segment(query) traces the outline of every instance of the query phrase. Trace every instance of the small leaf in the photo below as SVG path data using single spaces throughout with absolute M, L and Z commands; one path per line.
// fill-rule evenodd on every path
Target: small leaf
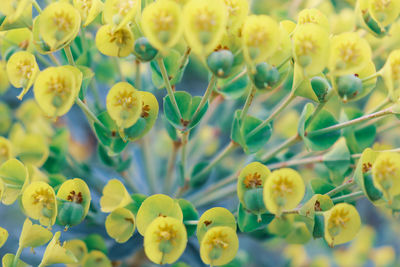
M 199 216 L 197 211 L 193 204 L 188 201 L 184 199 L 177 199 L 178 203 L 182 210 L 183 215 L 183 219 L 184 223 L 186 221 L 198 220 Z M 192 236 L 195 232 L 197 227 L 197 225 L 186 225 L 185 223 L 185 225 L 187 232 L 188 237 Z
M 83 101 L 86 95 L 87 89 L 90 83 L 94 76 L 94 72 L 89 68 L 85 66 L 79 65 L 78 64 L 77 68 L 82 72 L 83 76 L 80 92 L 79 90 L 79 98 Z
M 263 228 L 267 225 L 275 218 L 274 214 L 267 213 L 263 214 L 260 215 L 262 221 L 258 221 L 258 219 L 257 215 L 253 214 L 252 212 L 248 211 L 243 207 L 241 203 L 239 203 L 238 214 L 238 225 L 241 232 L 251 232 L 261 228 Z
M 250 83 L 250 81 L 247 75 L 244 75 L 238 79 L 236 79 L 236 76 L 240 73 L 235 73 L 235 75 L 231 75 L 231 76 L 225 79 L 218 79 L 216 87 L 216 90 L 226 98 L 229 99 L 237 99 L 243 95 Z
M 199 176 L 195 174 L 201 173 L 201 171 L 209 165 L 209 162 L 207 161 L 202 161 L 204 162 L 200 162 L 195 165 L 192 171 L 191 177 L 196 179 L 191 179 L 190 182 L 191 187 L 195 188 L 199 187 L 205 183 L 206 183 L 209 177 L 209 173 L 205 173 Z

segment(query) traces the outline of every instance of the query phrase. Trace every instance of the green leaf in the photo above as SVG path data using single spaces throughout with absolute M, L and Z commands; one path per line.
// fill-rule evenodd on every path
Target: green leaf
M 236 80 L 235 81 L 235 77 L 240 73 L 236 73 L 225 79 L 218 79 L 216 86 L 216 90 L 226 98 L 229 99 L 237 99 L 243 95 L 250 83 L 250 81 L 247 75 L 243 75 L 243 76 Z
M 83 240 L 85 243 L 88 249 L 88 253 L 89 252 L 93 250 L 98 250 L 102 252 L 107 255 L 108 253 L 107 247 L 105 241 L 103 237 L 98 234 L 90 234 L 84 239 Z
M 333 147 L 329 152 L 324 155 L 323 156 L 323 161 L 327 168 L 343 176 L 343 175 L 348 169 L 350 165 L 351 156 L 344 138 L 341 138 Z
M 143 202 L 147 197 L 146 195 L 138 193 L 134 193 L 136 194 L 132 194 L 131 197 L 133 201 L 129 204 L 128 204 L 126 208 L 128 209 L 136 216 L 140 207 Z
M 188 130 L 194 127 L 200 121 L 202 117 L 208 109 L 208 101 L 200 111 L 197 116 L 196 120 L 192 121 L 191 120 L 202 98 L 198 96 L 193 97 L 188 93 L 184 91 L 179 91 L 174 93 L 175 99 L 177 103 L 178 108 L 182 117 L 182 121 L 181 121 L 178 113 L 176 112 L 168 95 L 164 97 L 164 113 L 167 119 L 175 128 L 179 130 L 184 131 Z
M 328 210 L 333 207 L 333 203 L 330 197 L 326 195 L 316 194 L 302 206 L 299 211 L 299 215 L 310 218 L 310 219 L 314 219 L 315 211 L 324 211 Z
M 184 199 L 177 199 L 178 203 L 182 210 L 183 215 L 183 219 L 184 223 L 185 221 L 198 220 L 199 216 L 197 211 L 193 204 L 190 202 Z M 192 236 L 195 232 L 196 231 L 197 225 L 185 225 L 187 232 L 188 237 Z
M 304 244 L 308 242 L 311 238 L 311 234 L 308 228 L 307 227 L 306 223 L 302 222 L 295 222 L 292 227 L 294 228 L 288 233 L 288 234 L 285 238 L 286 242 L 290 243 L 291 244 Z
M 89 68 L 85 66 L 79 65 L 75 67 L 77 67 L 82 73 L 83 75 L 82 84 L 79 93 L 79 98 L 83 101 L 85 97 L 87 92 L 87 89 L 90 83 L 94 76 L 94 72 Z
M 253 134 L 252 131 L 258 127 L 263 121 L 257 118 L 247 115 L 244 119 L 242 123 L 240 119 L 241 114 L 241 110 L 236 110 L 233 122 L 231 135 L 231 139 L 241 145 L 245 152 L 245 153 L 250 154 L 255 153 L 261 149 L 264 146 L 271 136 L 272 130 L 271 123 L 265 126 Z
M 141 136 L 144 131 L 146 128 L 147 123 L 145 118 L 140 117 L 136 123 L 130 127 L 126 129 L 124 129 L 124 131 L 129 140 L 133 140 L 136 139 Z
M 310 181 L 310 183 L 312 190 L 315 194 L 325 194 L 335 188 L 335 186 L 329 183 L 325 180 L 320 178 L 315 178 Z
M 186 61 L 184 66 L 180 69 L 180 65 L 182 57 L 181 53 L 180 53 L 175 49 L 170 49 L 170 50 L 167 56 L 163 58 L 164 64 L 166 68 L 169 78 L 171 86 L 179 83 L 182 78 L 184 71 L 188 61 Z M 165 88 L 165 86 L 163 78 L 157 62 L 154 60 L 150 62 L 152 74 L 152 79 L 155 86 L 159 89 Z
M 123 140 L 119 135 L 117 126 L 114 121 L 113 121 L 106 110 L 98 115 L 98 118 L 109 131 L 106 130 L 102 127 L 96 123 L 94 123 L 94 127 L 96 135 L 98 139 L 102 145 L 108 148 L 110 155 L 115 154 L 121 153 L 128 143 Z
M 260 223 L 258 220 L 258 216 L 249 211 L 248 211 L 243 207 L 241 203 L 239 203 L 238 213 L 238 217 L 237 219 L 239 228 L 241 232 L 251 232 L 261 228 L 263 228 L 269 224 L 275 217 L 275 215 L 273 214 L 268 213 L 262 214 L 260 215 L 261 219 Z
M 98 147 L 98 154 L 101 161 L 101 163 L 102 161 L 105 165 L 113 167 L 115 163 L 113 159 L 108 155 L 108 151 L 107 150 L 103 145 L 99 144 Z
M 324 217 L 321 215 L 315 215 L 314 222 L 313 237 L 316 238 L 320 238 L 324 237 Z
M 302 68 L 297 62 L 294 66 L 294 74 L 293 83 L 294 93 L 296 96 L 300 96 L 314 101 L 319 103 L 319 100 L 311 85 L 311 81 L 309 77 L 304 76 L 304 72 Z
M 199 176 L 195 174 L 201 173 L 201 171 L 209 165 L 209 161 L 204 161 L 196 164 L 193 168 L 191 176 L 190 185 L 191 187 L 196 188 L 201 186 L 207 181 L 209 177 L 209 173 L 208 172 L 201 175 Z

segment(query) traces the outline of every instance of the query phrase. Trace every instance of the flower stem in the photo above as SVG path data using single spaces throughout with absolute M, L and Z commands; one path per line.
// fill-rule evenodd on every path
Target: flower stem
M 346 127 L 354 125 L 359 123 L 383 116 L 391 114 L 393 114 L 392 107 L 390 107 L 383 110 L 370 114 L 345 122 L 336 124 L 331 126 L 314 131 L 307 133 L 306 132 L 307 137 L 311 137 L 316 136 L 334 131 L 339 130 Z
M 173 177 L 173 173 L 179 148 L 181 143 L 178 141 L 173 141 L 173 148 L 172 152 L 168 161 L 167 167 L 167 171 L 164 182 L 164 189 L 163 191 L 167 194 L 171 193 L 171 189 L 173 185 L 174 181 Z
M 306 158 L 296 159 L 286 161 L 275 163 L 268 165 L 268 168 L 271 169 L 275 169 L 293 166 L 304 165 L 314 163 L 318 163 L 323 162 L 323 155 L 319 155 L 321 156 L 310 157 Z
M 145 135 L 142 139 L 142 152 L 143 158 L 145 162 L 145 168 L 147 176 L 147 180 L 151 194 L 157 193 L 156 186 L 158 183 L 155 176 L 154 172 L 154 168 L 155 166 L 151 163 L 153 162 L 151 156 L 150 146 L 149 142 L 148 135 Z
M 271 113 L 269 117 L 265 120 L 258 126 L 249 133 L 248 138 L 250 138 L 260 130 L 270 123 L 273 119 L 283 111 L 295 98 L 296 97 L 292 91 L 288 96 L 287 98 L 283 100 L 275 110 Z
M 283 143 L 271 151 L 265 154 L 261 157 L 261 161 L 263 161 L 263 162 L 267 161 L 275 156 L 283 150 L 290 147 L 300 141 L 301 141 L 301 138 L 298 134 L 287 140 Z
M 214 75 L 212 75 L 206 90 L 195 112 L 192 117 L 191 121 L 195 121 L 197 118 L 200 112 L 205 105 L 209 99 L 217 81 L 217 77 Z
M 332 198 L 333 203 L 335 204 L 341 202 L 350 202 L 358 199 L 365 195 L 363 191 L 358 191 L 356 192 L 355 192 L 345 195 L 334 198 Z
M 169 96 L 171 102 L 176 113 L 182 121 L 182 117 L 176 101 L 174 93 L 169 80 L 168 74 L 166 68 L 164 64 L 163 58 L 160 57 L 157 61 L 158 64 L 164 81 L 167 92 Z
M 69 64 L 73 66 L 75 66 L 76 65 L 74 60 L 73 57 L 71 50 L 70 45 L 69 45 L 65 47 L 64 50 L 65 53 Z
M 109 131 L 104 125 L 89 108 L 79 97 L 77 98 L 76 99 L 76 103 L 81 109 L 88 119 L 90 123 L 96 123 L 104 130 L 108 132 Z
M 226 197 L 233 196 L 236 194 L 237 186 L 235 183 L 228 186 L 226 186 L 217 191 L 211 193 L 203 196 L 202 198 L 197 201 L 193 202 L 193 204 L 197 207 L 203 206 L 213 202 L 217 201 L 221 199 L 225 199 Z
M 256 93 L 256 87 L 254 86 L 252 86 L 246 99 L 246 101 L 243 108 L 241 113 L 240 120 L 242 122 L 247 114 L 251 104 L 253 100 Z
M 32 0 L 32 4 L 39 14 L 43 11 L 42 10 L 40 6 L 39 5 L 36 0 Z
M 356 182 L 354 179 L 350 179 L 346 181 L 343 184 L 338 186 L 325 194 L 325 195 L 329 196 L 333 196 L 349 188 L 353 185 L 357 183 Z
M 135 61 L 136 66 L 135 77 L 135 85 L 137 90 L 140 90 L 141 88 L 141 72 L 140 70 L 141 62 L 138 60 Z
M 383 101 L 377 106 L 373 109 L 367 112 L 368 114 L 373 113 L 379 111 L 383 108 L 388 104 L 390 103 L 390 98 L 388 97 L 383 100 L 385 101 Z
M 52 61 L 55 65 L 60 66 L 61 64 L 58 59 L 57 59 L 53 53 L 52 53 L 48 54 L 48 55 Z
M 362 79 L 360 80 L 363 82 L 367 82 L 376 78 L 382 73 L 379 72 L 377 72 L 369 76 Z
M 13 261 L 11 265 L 11 267 L 17 267 L 18 261 L 22 252 L 23 248 L 24 247 L 19 246 L 17 251 L 14 257 Z
M 190 131 L 187 131 L 182 133 L 181 144 L 181 165 L 182 175 L 184 179 L 184 183 L 187 184 L 188 182 L 189 177 L 186 176 L 186 159 L 187 155 L 186 155 L 189 132 Z

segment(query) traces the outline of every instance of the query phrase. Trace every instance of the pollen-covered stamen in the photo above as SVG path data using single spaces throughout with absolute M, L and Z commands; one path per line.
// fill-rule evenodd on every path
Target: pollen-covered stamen
M 62 77 L 59 76 L 55 77 L 51 77 L 49 81 L 47 83 L 47 93 L 55 95 L 61 98 L 62 99 L 66 98 L 69 94 L 70 93 L 70 89 L 71 88 L 67 87 L 65 79 Z
M 300 17 L 299 16 L 298 23 L 298 24 L 302 24 L 311 23 L 317 24 L 318 22 L 318 21 L 316 17 L 310 14 L 305 14 Z
M 283 178 L 282 176 L 280 177 L 275 182 L 274 180 L 273 187 L 274 193 L 279 196 L 284 196 L 293 192 L 294 186 L 293 182 L 288 179 L 288 177 L 284 176 Z
M 317 50 L 318 46 L 315 41 L 311 35 L 312 34 L 305 34 L 303 35 L 298 37 L 299 42 L 298 40 L 297 53 L 300 55 L 309 55 L 313 53 Z
M 356 44 L 354 42 L 348 41 L 343 43 L 339 46 L 339 55 L 342 60 L 346 63 L 354 63 L 360 56 L 359 49 L 356 48 Z
M 255 173 L 251 173 L 246 176 L 243 182 L 245 184 L 246 188 L 257 188 L 262 186 L 262 182 L 261 175 L 256 172 Z
M 27 80 L 31 78 L 34 71 L 34 64 L 29 60 L 21 60 L 17 65 L 17 69 L 23 79 L 27 79 Z
M 214 248 L 224 249 L 228 248 L 229 244 L 228 241 L 227 234 L 225 234 L 221 231 L 217 231 L 209 238 L 208 243 L 210 245 Z
M 388 158 L 381 160 L 380 164 L 375 167 L 376 169 L 376 177 L 381 184 L 388 184 L 389 187 L 390 182 L 389 180 L 396 174 L 397 170 L 396 164 L 395 163 L 392 159 Z
M 372 4 L 377 11 L 381 11 L 382 12 L 388 9 L 392 1 L 393 0 L 374 0 Z
M 68 196 L 67 195 L 67 200 L 75 203 L 81 204 L 83 201 L 83 197 L 81 192 L 76 193 L 75 190 L 72 190 Z
M 238 5 L 237 0 L 226 0 L 224 1 L 228 11 L 230 17 L 231 16 L 235 16 L 240 9 Z
M 349 222 L 350 218 L 348 217 L 349 213 L 349 211 L 347 211 L 344 209 L 336 209 L 332 211 L 332 213 L 329 218 L 329 228 L 337 230 L 338 228 L 339 227 L 344 229 L 346 226 L 347 222 Z
M 78 2 L 83 11 L 83 13 L 85 14 L 85 18 L 88 14 L 88 13 L 92 6 L 92 0 L 78 0 Z
M 116 6 L 117 9 L 119 14 L 124 16 L 125 15 L 133 8 L 136 2 L 137 1 L 131 0 L 126 0 L 124 1 L 119 1 Z
M 126 30 L 122 29 L 116 31 L 112 31 L 112 29 L 108 32 L 109 38 L 109 42 L 113 43 L 115 42 L 118 46 L 122 46 L 128 43 L 128 42 L 131 38 L 130 34 Z
M 143 103 L 142 111 L 141 116 L 143 118 L 147 118 L 149 115 L 150 110 L 150 106 L 148 105 L 146 105 Z
M 126 91 L 120 91 L 116 97 L 115 95 L 115 99 L 114 106 L 119 106 L 123 108 L 124 109 L 130 109 L 138 104 L 137 101 L 137 97 L 133 96 L 133 92 L 131 92 L 124 90 Z
M 197 13 L 195 16 L 195 24 L 196 26 L 200 31 L 211 32 L 214 26 L 216 25 L 217 21 L 215 14 L 211 11 L 210 11 L 208 7 L 203 7 L 197 11 Z
M 37 190 L 36 190 L 34 194 L 32 196 L 32 203 L 35 205 L 42 205 L 42 206 L 50 209 L 52 204 L 54 203 L 54 199 L 52 194 L 49 189 L 45 188 L 41 188 Z
M 159 225 L 158 229 L 155 233 L 157 236 L 157 241 L 161 243 L 161 242 L 166 241 L 173 243 L 177 236 L 177 232 L 176 229 L 174 229 L 173 225 L 172 225 L 165 223 L 163 225 Z
M 53 21 L 56 26 L 58 30 L 63 31 L 69 31 L 73 25 L 73 20 L 71 16 L 67 13 L 64 11 L 62 10 L 55 13 L 53 17 Z
M 166 10 L 159 10 L 159 11 L 155 13 L 153 17 L 153 21 L 155 28 L 155 30 L 160 31 L 168 31 L 172 30 L 175 24 L 175 18 Z
M 247 45 L 255 47 L 260 46 L 268 41 L 268 35 L 264 27 L 266 26 L 259 25 L 255 25 L 251 30 L 248 34 Z

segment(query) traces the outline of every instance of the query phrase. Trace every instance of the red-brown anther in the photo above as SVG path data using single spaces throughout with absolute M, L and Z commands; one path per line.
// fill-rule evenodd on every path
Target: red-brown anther
M 145 105 L 143 102 L 143 106 L 141 116 L 143 118 L 147 118 L 149 115 L 150 107 L 149 105 Z
M 71 191 L 67 198 L 68 201 L 74 202 L 79 204 L 83 202 L 83 199 L 82 194 L 80 191 L 77 195 L 74 190 L 72 191 Z
M 365 173 L 369 171 L 372 167 L 372 165 L 369 161 L 368 163 L 364 163 L 362 167 L 362 172 Z
M 248 174 L 244 180 L 244 185 L 245 183 L 246 188 L 254 188 L 261 187 L 262 185 L 261 175 L 256 172 L 253 174 Z
M 206 220 L 208 221 L 204 221 L 205 226 L 207 227 L 213 222 Z

